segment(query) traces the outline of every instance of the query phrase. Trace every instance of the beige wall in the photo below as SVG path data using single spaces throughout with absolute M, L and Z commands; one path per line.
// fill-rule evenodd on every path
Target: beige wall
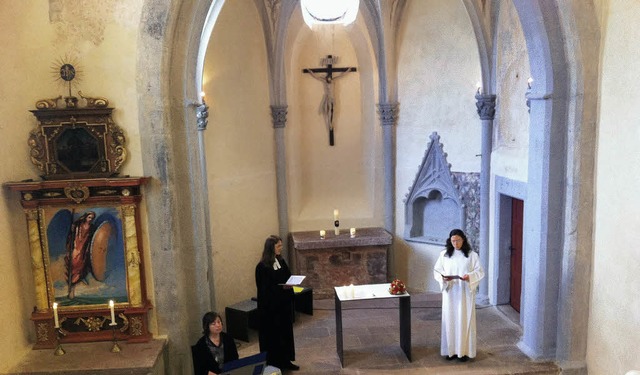
M 395 259 L 397 275 L 405 280 L 411 289 L 436 291 L 437 287 L 431 271 L 442 247 L 403 241 L 405 218 L 404 198 L 413 184 L 421 162 L 430 141 L 429 137 L 435 130 L 440 136 L 452 171 L 480 172 L 480 158 L 476 156 L 481 150 L 481 123 L 476 112 L 475 99 L 476 84 L 481 78 L 477 45 L 470 21 L 462 2 L 429 0 L 408 2 L 399 39 L 398 86 L 400 109 L 397 131 L 396 204 L 396 220 Z
M 287 90 L 288 111 L 286 137 L 289 225 L 290 231 L 333 229 L 333 208 L 340 210 L 340 225 L 347 230 L 351 227 L 382 226 L 381 128 L 373 105 L 377 102 L 374 59 L 368 39 L 364 37 L 363 22 L 358 22 L 345 28 L 341 26 L 315 26 L 313 31 L 300 21 L 300 12 L 295 12 L 290 24 L 302 26 L 290 29 L 289 37 L 291 41 L 286 52 Z M 320 68 L 321 58 L 330 54 L 339 58 L 335 67 L 357 67 L 357 72 L 350 72 L 334 81 L 335 104 L 334 109 L 335 145 L 330 147 L 327 127 L 319 108 L 324 96 L 323 83 L 302 72 L 302 68 Z
M 640 76 L 640 50 L 636 48 L 640 35 L 640 29 L 629 26 L 638 24 L 640 17 L 640 3 L 621 0 L 613 0 L 608 3 L 608 13 L 603 13 L 602 24 L 605 28 L 602 33 L 603 39 L 600 120 L 597 145 L 597 161 L 595 235 L 592 288 L 589 325 L 587 362 L 590 374 L 623 374 L 631 369 L 640 370 L 640 357 L 638 353 L 638 329 L 640 325 L 640 293 L 637 288 L 640 265 L 638 246 L 640 242 L 640 216 L 637 211 L 640 206 L 640 153 L 637 148 L 640 143 L 640 127 L 638 119 L 638 104 L 640 100 L 640 87 L 637 83 Z
M 227 1 L 219 15 L 210 40 L 204 66 L 204 75 L 206 98 L 211 108 L 208 127 L 205 134 L 211 224 L 216 297 L 216 309 L 224 313 L 224 307 L 256 295 L 254 269 L 260 258 L 265 239 L 271 234 L 278 234 L 275 169 L 274 136 L 269 107 L 266 54 L 263 35 L 255 5 L 249 1 Z
M 0 1 L 0 43 L 3 47 L 0 69 L 4 73 L 0 93 L 3 103 L 0 109 L 0 157 L 3 166 L 0 170 L 0 182 L 15 181 L 29 178 L 38 179 L 39 171 L 30 163 L 27 142 L 28 132 L 36 126 L 35 117 L 28 111 L 35 108 L 35 101 L 45 98 L 52 98 L 65 93 L 65 88 L 55 80 L 57 75 L 53 68 L 61 61 L 73 61 L 81 71 L 74 94 L 80 89 L 85 95 L 106 97 L 114 109 L 114 120 L 125 132 L 129 157 L 122 170 L 123 174 L 138 175 L 142 174 L 137 118 L 135 83 L 137 29 L 139 21 L 142 1 L 110 0 L 93 3 L 91 9 L 82 8 L 77 1 L 34 1 L 24 2 Z M 4 308 L 0 309 L 1 330 L 0 341 L 0 371 L 5 370 L 18 361 L 36 340 L 33 325 L 29 319 L 32 308 L 35 303 L 24 215 L 18 201 L 19 196 L 4 189 L 0 203 L 0 253 L 0 280 L 3 286 L 0 290 L 0 299 Z

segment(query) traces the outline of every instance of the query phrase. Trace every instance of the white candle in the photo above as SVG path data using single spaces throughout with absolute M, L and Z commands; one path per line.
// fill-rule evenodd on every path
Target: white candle
M 353 238 L 355 237 L 356 233 L 356 228 L 350 228 L 350 237 Z
M 338 209 L 334 209 L 333 213 L 334 217 L 334 221 L 339 220 L 339 211 Z
M 114 302 L 113 300 L 109 300 L 109 304 L 111 317 L 111 322 L 114 323 L 115 323 L 115 317 L 114 306 Z
M 320 230 L 320 238 L 323 239 L 324 239 L 326 235 L 326 231 L 324 230 Z
M 335 227 L 334 231 L 334 235 L 337 236 L 340 234 L 340 231 L 338 227 Z
M 350 297 L 351 299 L 355 298 L 355 289 L 353 284 L 352 283 L 349 287 L 349 291 Z
M 54 322 L 54 328 L 59 328 L 59 324 L 58 307 L 58 303 L 54 302 L 53 304 Z

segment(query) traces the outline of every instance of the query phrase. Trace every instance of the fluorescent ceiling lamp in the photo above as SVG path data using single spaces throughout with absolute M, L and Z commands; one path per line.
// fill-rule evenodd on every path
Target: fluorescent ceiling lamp
M 301 9 L 305 23 L 310 27 L 320 24 L 340 24 L 347 25 L 355 21 L 359 7 L 359 0 L 301 0 Z

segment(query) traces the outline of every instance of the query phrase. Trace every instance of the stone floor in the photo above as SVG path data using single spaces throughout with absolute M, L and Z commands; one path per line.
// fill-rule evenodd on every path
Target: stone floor
M 520 316 L 509 307 L 477 307 L 477 334 L 478 340 L 477 357 L 467 362 L 447 361 L 439 355 L 441 304 L 439 294 L 412 294 L 412 362 L 408 361 L 399 345 L 399 328 L 397 300 L 354 301 L 343 305 L 344 353 L 344 369 L 340 364 L 336 349 L 334 300 L 314 300 L 314 316 L 297 313 L 294 328 L 297 364 L 302 368 L 290 374 L 488 374 L 560 374 L 560 369 L 553 363 L 531 361 L 515 346 L 522 332 L 517 322 Z M 257 332 L 252 331 L 249 343 L 240 342 L 239 353 L 241 357 L 258 353 Z

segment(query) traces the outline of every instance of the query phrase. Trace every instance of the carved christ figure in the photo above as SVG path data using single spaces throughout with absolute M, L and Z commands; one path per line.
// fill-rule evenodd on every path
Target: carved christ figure
M 345 76 L 348 73 L 355 70 L 355 68 L 348 68 L 347 70 L 336 75 L 330 75 L 328 74 L 323 77 L 310 70 L 308 72 L 313 78 L 323 83 L 324 95 L 319 107 L 319 113 L 323 115 L 326 124 L 329 131 L 333 132 L 333 118 L 335 101 L 333 81 Z
M 333 128 L 334 130 L 333 119 L 335 102 L 334 87 L 334 81 L 342 77 L 351 72 L 357 71 L 356 67 L 345 67 L 337 68 L 333 67 L 333 63 L 337 61 L 337 57 L 329 55 L 322 60 L 326 67 L 326 68 L 303 69 L 303 73 L 308 73 L 315 79 L 322 83 L 324 92 L 322 100 L 319 107 L 319 112 L 323 117 L 330 136 L 330 145 L 334 146 L 333 135 Z M 324 75 L 319 74 L 324 72 Z

